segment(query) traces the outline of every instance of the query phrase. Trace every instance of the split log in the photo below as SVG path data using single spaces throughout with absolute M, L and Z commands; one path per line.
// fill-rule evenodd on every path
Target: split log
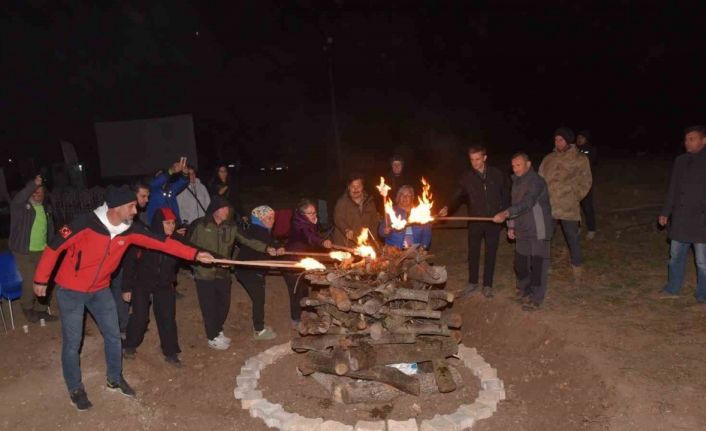
M 383 307 L 379 311 L 380 314 L 408 317 L 412 318 L 416 317 L 430 319 L 441 319 L 441 312 L 432 310 L 415 310 L 396 308 Z
M 329 292 L 332 298 L 335 303 L 336 308 L 342 311 L 346 312 L 351 310 L 351 302 L 346 292 L 343 289 L 335 287 L 333 285 L 329 287 Z
M 353 313 L 348 313 L 341 311 L 337 308 L 327 304 L 317 307 L 317 313 L 322 314 L 320 313 L 325 313 L 329 315 L 340 322 L 344 327 L 352 329 L 362 329 L 357 327 L 357 324 L 359 320 L 357 315 Z
M 432 266 L 424 262 L 420 263 L 417 263 L 406 268 L 405 272 L 410 279 L 418 280 L 431 285 L 435 285 L 445 283 L 448 277 L 446 269 L 444 266 Z
M 442 359 L 434 359 L 432 362 L 434 369 L 434 374 L 437 387 L 440 393 L 447 393 L 456 390 L 456 385 L 454 381 L 453 377 L 451 373 L 451 369 L 446 361 Z
M 418 337 L 416 343 L 412 344 L 405 344 L 393 345 L 389 344 L 381 345 L 368 345 L 364 342 L 360 342 L 357 346 L 352 346 L 347 350 L 348 354 L 346 357 L 348 361 L 349 368 L 354 371 L 379 365 L 385 365 L 399 363 L 413 363 L 429 361 L 436 359 L 445 358 L 457 354 L 458 350 L 458 345 L 453 339 L 445 337 Z
M 335 346 L 349 347 L 353 342 L 345 336 L 337 335 L 326 335 L 315 336 L 295 337 L 292 339 L 291 344 L 293 350 L 300 353 L 311 350 L 320 352 L 324 352 Z
M 388 402 L 394 400 L 405 393 L 387 384 L 374 381 L 358 381 L 342 376 L 338 376 L 316 372 L 311 375 L 314 380 L 325 388 L 335 402 L 346 404 Z M 421 373 L 414 376 L 419 380 L 420 389 L 420 393 L 425 394 L 439 393 L 435 378 L 434 373 Z M 464 383 L 461 375 L 454 367 L 450 367 L 452 376 L 457 388 L 463 387 Z
M 383 287 L 375 290 L 383 295 L 385 303 L 396 300 L 404 300 L 417 301 L 429 303 L 431 299 L 440 299 L 448 303 L 453 302 L 454 298 L 454 294 L 443 290 L 425 290 L 402 288 L 396 288 L 388 284 Z
M 348 370 L 345 375 L 354 379 L 372 380 L 386 383 L 404 392 L 414 395 L 420 395 L 420 390 L 419 381 L 415 377 L 406 375 L 395 368 L 383 366 L 377 366 L 370 368 L 356 371 Z M 317 371 L 330 374 L 336 374 L 335 363 L 331 356 L 326 355 L 314 352 L 307 352 L 300 361 L 298 368 L 303 375 L 309 375 Z

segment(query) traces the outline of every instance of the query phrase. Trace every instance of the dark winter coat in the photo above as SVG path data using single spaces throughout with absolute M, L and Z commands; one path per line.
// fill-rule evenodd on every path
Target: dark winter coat
M 131 292 L 139 287 L 150 289 L 161 288 L 172 288 L 174 283 L 180 259 L 174 256 L 161 252 L 134 246 L 129 248 L 122 262 L 123 274 L 123 282 L 121 287 L 123 292 Z M 164 217 L 161 211 L 156 211 L 149 231 L 164 235 L 163 224 Z M 179 235 L 175 234 L 169 237 L 180 242 L 184 242 Z
M 458 186 L 450 201 L 449 208 L 449 214 L 453 214 L 464 202 L 468 205 L 468 216 L 487 217 L 493 216 L 509 206 L 510 201 L 508 176 L 495 167 L 490 166 L 486 166 L 485 178 L 479 172 L 472 168 L 463 173 L 459 181 Z
M 515 229 L 516 239 L 548 240 L 552 238 L 554 223 L 552 217 L 548 188 L 545 180 L 531 168 L 528 172 L 520 177 L 513 175 L 512 196 L 512 205 L 508 210 L 510 217 L 507 227 Z
M 706 243 L 706 147 L 696 154 L 686 153 L 677 157 L 674 163 L 668 193 L 661 215 L 670 218 L 669 227 L 669 238 L 680 242 L 697 243 Z
M 287 244 L 288 251 L 307 251 L 312 252 L 325 250 L 322 244 L 326 239 L 319 232 L 318 225 L 310 222 L 305 215 L 295 211 L 289 233 Z
M 229 180 L 226 183 L 222 182 L 216 175 L 216 179 L 211 182 L 209 186 L 209 191 L 212 196 L 218 195 L 228 200 L 230 203 L 235 213 L 233 218 L 237 219 L 246 215 L 241 199 L 240 193 L 236 185 L 233 181 Z M 223 193 L 219 193 L 223 187 L 228 187 Z
M 11 202 L 11 225 L 8 245 L 10 250 L 15 253 L 24 254 L 29 254 L 29 244 L 31 231 L 36 215 L 34 207 L 29 201 L 30 197 L 36 191 L 37 187 L 34 181 L 29 181 L 26 186 L 15 195 Z M 42 205 L 46 214 L 47 224 L 47 244 L 53 239 L 55 233 L 52 208 L 46 197 Z
M 576 145 L 578 151 L 582 153 L 588 157 L 589 162 L 592 172 L 596 165 L 598 161 L 597 156 L 597 151 L 595 147 L 590 143 L 588 142 L 582 145 Z
M 375 205 L 374 200 L 370 195 L 365 195 L 360 205 L 354 202 L 346 191 L 337 201 L 334 211 L 334 220 L 335 228 L 333 236 L 333 243 L 340 245 L 349 246 L 353 243 L 348 240 L 345 235 L 346 230 L 352 230 L 357 236 L 361 232 L 363 228 L 368 228 L 370 232 L 374 235 L 377 230 L 379 224 L 380 218 Z
M 270 231 L 263 227 L 253 223 L 249 226 L 247 230 L 243 233 L 245 237 L 251 241 L 256 241 L 267 244 L 271 243 L 273 239 Z M 245 244 L 241 249 L 238 255 L 238 260 L 242 260 L 246 261 L 251 260 L 272 260 L 273 258 L 265 252 L 254 249 Z M 266 272 L 266 268 L 259 268 L 243 266 L 236 268 L 236 273 L 239 278 L 244 277 L 251 277 L 256 275 L 263 276 Z

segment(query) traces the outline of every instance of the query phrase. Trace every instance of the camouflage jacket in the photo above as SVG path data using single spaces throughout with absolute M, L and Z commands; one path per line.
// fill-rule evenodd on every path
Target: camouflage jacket
M 588 158 L 572 144 L 566 151 L 562 152 L 555 151 L 544 157 L 539 169 L 539 173 L 546 181 L 548 187 L 553 219 L 580 221 L 580 202 L 588 193 L 592 184 L 592 176 Z

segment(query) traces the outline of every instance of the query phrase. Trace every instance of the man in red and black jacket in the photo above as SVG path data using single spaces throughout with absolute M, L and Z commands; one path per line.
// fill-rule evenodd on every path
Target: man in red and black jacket
M 64 378 L 73 404 L 80 410 L 88 410 L 92 405 L 87 397 L 81 378 L 79 351 L 83 334 L 83 322 L 86 308 L 91 312 L 104 338 L 107 369 L 107 388 L 134 398 L 135 392 L 122 377 L 121 340 L 115 303 L 109 288 L 111 275 L 116 269 L 129 246 L 134 245 L 165 252 L 186 260 L 210 263 L 213 259 L 212 255 L 181 243 L 165 236 L 150 232 L 141 222 L 131 223 L 136 213 L 136 198 L 134 192 L 126 187 L 109 189 L 106 196 L 106 202 L 92 213 L 80 216 L 68 225 L 61 228 L 58 235 L 46 247 L 37 266 L 34 279 L 34 293 L 40 297 L 45 296 L 48 283 L 58 258 L 65 252 L 64 258 L 55 276 L 62 329 L 62 365 Z

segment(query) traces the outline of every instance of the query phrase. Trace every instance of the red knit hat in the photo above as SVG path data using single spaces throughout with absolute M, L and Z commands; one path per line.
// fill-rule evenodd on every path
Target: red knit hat
M 169 208 L 167 207 L 160 208 L 160 212 L 161 211 L 164 218 L 164 221 L 172 220 L 176 220 L 176 216 L 173 211 Z

